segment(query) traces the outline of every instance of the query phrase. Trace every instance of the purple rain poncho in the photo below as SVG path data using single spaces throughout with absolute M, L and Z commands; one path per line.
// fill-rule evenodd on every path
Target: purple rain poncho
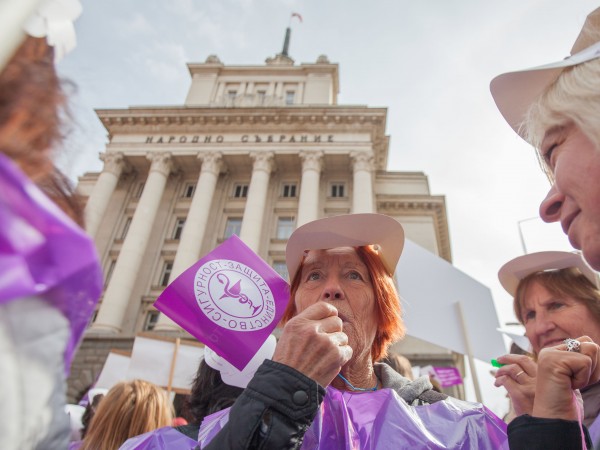
M 192 450 L 197 447 L 198 442 L 194 440 L 171 427 L 163 427 L 129 439 L 118 449 L 121 450 Z
M 67 374 L 73 357 L 102 289 L 102 275 L 94 244 L 91 238 L 76 224 L 4 155 L 0 154 L 0 242 L 0 305 L 28 297 L 40 297 L 55 307 L 68 319 L 71 332 L 64 355 L 65 369 Z
M 425 448 L 430 449 L 487 449 L 491 450 L 508 449 L 506 424 L 483 405 L 450 398 L 431 405 L 409 406 L 393 389 L 384 389 L 370 393 L 342 392 L 328 386 L 326 396 L 312 425 L 305 434 L 302 449 L 321 450 L 368 450 Z M 202 447 L 208 444 L 227 422 L 228 409 L 216 413 L 204 419 L 199 434 L 199 442 Z

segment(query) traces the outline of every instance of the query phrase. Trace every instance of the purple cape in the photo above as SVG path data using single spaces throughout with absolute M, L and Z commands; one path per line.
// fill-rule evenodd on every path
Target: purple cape
M 165 427 L 128 439 L 118 450 L 191 450 L 197 448 L 198 442 L 192 439 L 171 427 Z
M 450 398 L 431 405 L 409 406 L 392 389 L 383 389 L 375 392 L 363 393 L 342 392 L 328 386 L 327 393 L 314 421 L 304 437 L 302 449 L 339 450 L 412 449 L 416 448 L 439 449 L 487 449 L 491 450 L 508 449 L 508 443 L 505 423 L 482 405 Z M 201 447 L 205 446 L 227 422 L 227 409 L 206 417 L 202 424 L 199 435 Z
M 91 316 L 102 289 L 102 275 L 94 244 L 90 237 L 22 173 L 12 161 L 0 153 L 0 244 L 0 305 L 31 296 L 42 298 L 55 307 L 69 320 L 71 333 L 64 356 L 67 374 L 74 353 Z

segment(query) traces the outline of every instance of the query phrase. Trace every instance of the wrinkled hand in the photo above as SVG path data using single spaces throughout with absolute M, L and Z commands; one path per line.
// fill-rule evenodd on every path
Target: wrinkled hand
M 573 390 L 582 388 L 600 380 L 600 348 L 587 336 L 577 338 L 581 343 L 580 352 L 567 352 L 565 344 L 543 349 L 540 353 L 538 359 L 538 377 L 533 412 L 533 416 L 545 418 L 559 418 L 569 420 L 578 420 L 577 405 L 573 400 Z
M 273 356 L 274 361 L 290 366 L 317 382 L 324 387 L 328 386 L 339 372 L 341 368 L 352 356 L 352 349 L 348 344 L 348 337 L 342 330 L 343 322 L 337 315 L 337 308 L 325 302 L 319 302 L 312 305 L 293 318 L 285 325 Z
M 532 414 L 534 402 L 536 386 L 536 380 L 538 368 L 536 363 L 529 357 L 525 355 L 508 354 L 500 357 L 496 360 L 505 365 L 497 370 L 495 374 L 496 379 L 494 384 L 496 387 L 503 386 L 507 391 L 517 416 L 525 414 Z

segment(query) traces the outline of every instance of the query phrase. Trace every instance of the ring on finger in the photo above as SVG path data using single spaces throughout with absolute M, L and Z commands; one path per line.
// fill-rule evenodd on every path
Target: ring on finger
M 518 381 L 518 377 L 524 373 L 526 372 L 523 370 L 522 370 L 515 375 L 515 380 Z
M 566 350 L 572 352 L 580 352 L 581 344 L 578 340 L 569 338 L 568 338 L 564 340 L 564 344 L 567 346 Z

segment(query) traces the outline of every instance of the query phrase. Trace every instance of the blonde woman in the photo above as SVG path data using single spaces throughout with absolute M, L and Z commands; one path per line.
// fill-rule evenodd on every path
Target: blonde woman
M 164 390 L 149 382 L 141 380 L 135 380 L 120 383 L 111 388 L 100 404 L 92 420 L 88 431 L 79 450 L 116 450 L 128 439 L 155 429 L 171 425 L 173 414 L 172 407 Z

